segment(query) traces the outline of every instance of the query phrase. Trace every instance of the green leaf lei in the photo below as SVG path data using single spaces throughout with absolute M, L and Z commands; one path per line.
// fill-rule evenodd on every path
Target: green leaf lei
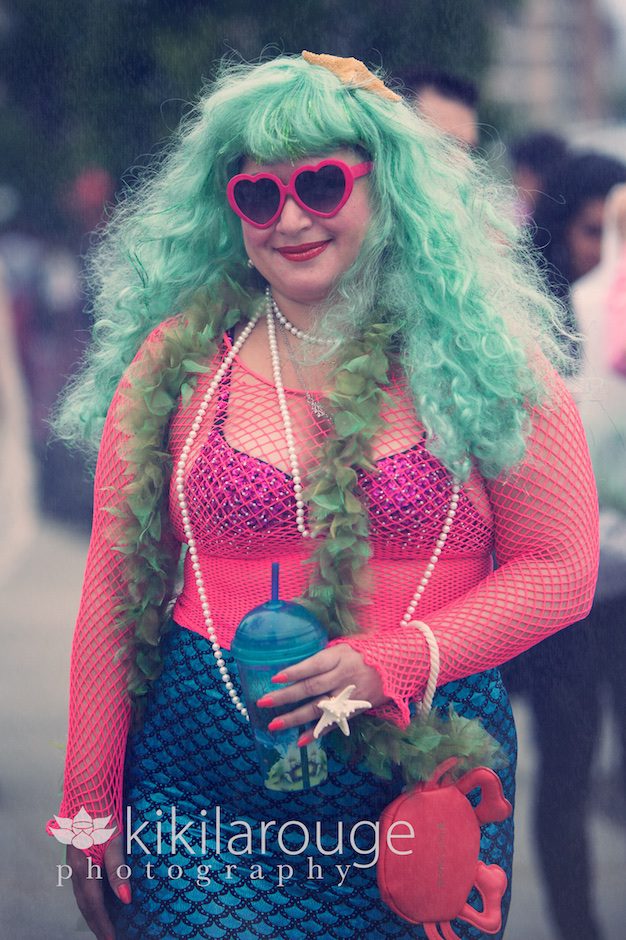
M 116 515 L 122 519 L 124 535 L 116 548 L 126 556 L 125 595 L 116 609 L 118 630 L 133 627 L 132 639 L 119 651 L 128 668 L 128 687 L 136 719 L 140 720 L 149 686 L 162 669 L 159 641 L 168 623 L 167 613 L 177 564 L 177 546 L 169 530 L 167 506 L 172 460 L 167 448 L 168 425 L 180 399 L 188 403 L 199 373 L 207 371 L 206 363 L 217 353 L 222 334 L 242 319 L 249 320 L 261 299 L 252 299 L 230 281 L 217 301 L 200 290 L 186 313 L 168 327 L 159 341 L 146 346 L 144 356 L 130 369 L 123 393 L 130 403 L 118 425 L 130 441 L 123 455 L 127 465 L 123 499 Z M 318 537 L 310 561 L 313 571 L 301 602 L 315 613 L 333 638 L 359 632 L 354 612 L 364 595 L 362 580 L 370 553 L 367 509 L 358 485 L 357 468 L 373 471 L 372 441 L 382 425 L 379 409 L 388 396 L 385 387 L 388 383 L 391 329 L 387 323 L 372 323 L 361 336 L 343 345 L 343 363 L 334 371 L 335 385 L 327 400 L 333 411 L 334 432 L 327 436 L 320 461 L 305 490 L 312 528 Z M 451 712 L 446 719 L 434 711 L 427 719 L 414 718 L 405 729 L 369 714 L 357 715 L 351 722 L 351 737 L 332 732 L 333 747 L 347 761 L 363 761 L 373 773 L 389 779 L 395 765 L 400 765 L 407 783 L 427 779 L 438 764 L 452 755 L 460 759 L 454 769 L 455 777 L 480 764 L 496 766 L 504 760 L 499 745 L 477 722 Z

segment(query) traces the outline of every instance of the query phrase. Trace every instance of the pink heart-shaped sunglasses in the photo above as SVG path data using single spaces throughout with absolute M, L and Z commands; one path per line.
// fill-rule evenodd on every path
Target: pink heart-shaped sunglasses
M 365 162 L 351 166 L 340 160 L 327 159 L 315 164 L 296 168 L 286 184 L 272 173 L 238 174 L 231 178 L 227 185 L 227 198 L 232 209 L 242 220 L 259 229 L 270 227 L 280 217 L 287 196 L 291 196 L 302 209 L 322 218 L 329 218 L 337 214 L 351 196 L 355 180 L 370 173 L 374 162 Z

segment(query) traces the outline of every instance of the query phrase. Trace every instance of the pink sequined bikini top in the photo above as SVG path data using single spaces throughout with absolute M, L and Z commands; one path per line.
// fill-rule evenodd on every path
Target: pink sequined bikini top
M 220 382 L 213 423 L 188 475 L 186 486 L 191 522 L 200 551 L 212 556 L 257 557 L 270 556 L 278 544 L 284 552 L 303 543 L 295 525 L 295 501 L 290 474 L 269 462 L 238 449 L 228 442 L 224 428 L 228 412 L 232 378 L 232 365 Z M 426 450 L 423 433 L 419 441 L 408 448 L 378 459 L 376 473 L 358 469 L 359 484 L 369 506 L 371 538 L 375 556 L 390 559 L 403 559 L 429 555 L 437 538 L 450 501 L 451 476 L 439 460 Z M 466 494 L 462 493 L 456 519 L 446 547 L 447 555 L 486 554 L 491 551 L 492 535 L 490 523 L 473 506 Z

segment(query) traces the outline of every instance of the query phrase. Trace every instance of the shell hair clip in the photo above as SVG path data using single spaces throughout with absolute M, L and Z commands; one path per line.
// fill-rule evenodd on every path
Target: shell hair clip
M 351 87 L 364 89 L 388 100 L 397 101 L 402 100 L 401 96 L 389 89 L 384 82 L 367 69 L 363 62 L 353 57 L 346 58 L 327 54 L 317 54 L 304 50 L 301 55 L 309 64 L 320 66 L 332 72 L 345 84 Z

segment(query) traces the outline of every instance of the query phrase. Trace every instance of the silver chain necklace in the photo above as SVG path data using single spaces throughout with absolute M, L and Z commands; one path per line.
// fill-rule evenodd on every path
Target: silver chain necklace
M 301 368 L 293 349 L 289 336 L 289 331 L 285 329 L 283 333 L 289 359 L 292 365 L 304 392 L 307 403 L 312 414 L 318 419 L 332 420 L 331 416 L 325 411 L 320 402 L 316 399 L 308 388 Z

